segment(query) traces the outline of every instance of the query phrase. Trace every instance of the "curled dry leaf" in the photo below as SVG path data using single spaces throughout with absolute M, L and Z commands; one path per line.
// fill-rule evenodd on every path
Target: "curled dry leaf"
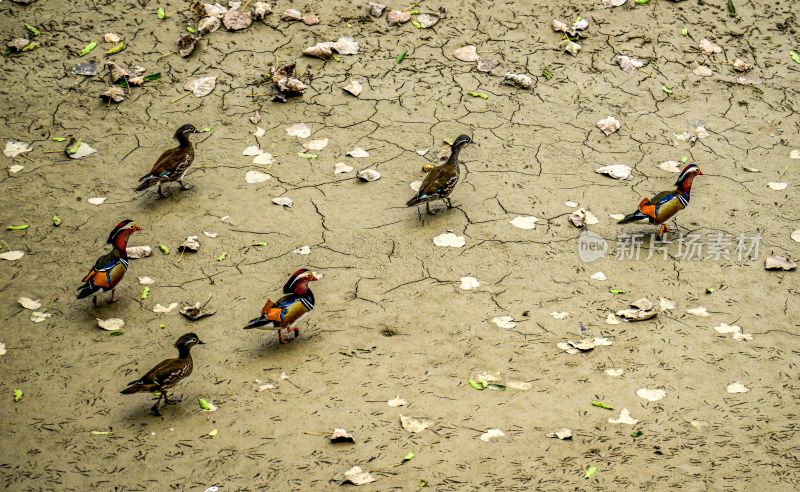
M 639 420 L 632 418 L 629 411 L 625 408 L 623 408 L 620 413 L 620 417 L 616 419 L 610 418 L 609 417 L 608 422 L 614 424 L 622 424 L 633 425 L 638 424 Z
M 600 222 L 598 218 L 590 211 L 584 208 L 580 208 L 570 214 L 569 219 L 572 224 L 580 229 L 586 225 L 594 225 Z
M 707 308 L 703 307 L 696 307 L 698 308 L 693 308 L 687 309 L 687 313 L 696 316 L 702 317 L 706 317 L 710 316 L 710 313 L 708 313 Z
M 392 10 L 387 15 L 387 21 L 390 26 L 392 26 L 406 23 L 411 20 L 411 15 L 407 12 L 396 10 Z
M 612 164 L 596 169 L 595 172 L 600 174 L 604 174 L 616 179 L 625 180 L 629 179 L 631 174 L 632 170 L 629 166 L 622 164 Z
M 130 246 L 126 248 L 126 253 L 128 258 L 137 259 L 148 257 L 152 255 L 152 248 L 149 246 L 143 245 L 145 246 Z
M 263 19 L 268 15 L 272 13 L 272 7 L 269 3 L 259 1 L 254 3 L 252 7 L 252 13 L 254 18 L 259 20 Z
M 369 2 L 367 6 L 367 10 L 369 14 L 373 17 L 381 17 L 386 7 L 387 6 L 377 3 Z
M 789 184 L 782 182 L 768 182 L 767 186 L 773 190 L 777 191 L 781 191 L 787 188 Z
M 321 151 L 327 146 L 329 142 L 329 138 L 321 138 L 323 139 L 318 139 L 307 141 L 302 144 L 305 149 L 315 151 Z
M 18 303 L 24 308 L 30 310 L 35 310 L 41 308 L 41 304 L 40 299 L 35 300 L 25 297 L 18 298 Z
M 185 306 L 180 309 L 180 313 L 187 318 L 193 321 L 195 321 L 215 314 L 217 312 L 213 310 L 208 310 L 204 309 L 207 302 L 201 305 L 201 302 L 197 302 L 193 305 L 189 305 Z
M 436 15 L 424 13 L 417 16 L 416 20 L 422 28 L 429 28 L 436 24 L 440 19 L 440 17 Z
M 293 253 L 301 255 L 309 255 L 311 251 L 310 246 L 306 245 L 303 246 L 292 251 Z
M 33 312 L 32 312 L 30 316 L 30 320 L 35 323 L 40 323 L 44 321 L 48 318 L 52 316 L 52 314 L 51 313 L 47 313 L 35 311 Z
M 78 75 L 89 76 L 94 76 L 98 74 L 98 70 L 96 64 L 92 62 L 83 62 L 76 65 L 73 69 L 73 73 Z
M 198 14 L 209 17 L 215 17 L 221 19 L 224 17 L 228 10 L 227 8 L 223 6 L 218 3 L 212 4 L 206 3 L 198 5 Z
M 473 45 L 469 45 L 464 47 L 457 49 L 453 52 L 453 56 L 457 59 L 461 61 L 469 62 L 473 62 L 477 61 L 481 58 L 477 53 L 477 48 Z
M 379 172 L 373 169 L 369 168 L 359 171 L 357 174 L 358 179 L 365 182 L 370 182 L 378 180 L 381 176 Z
M 200 244 L 197 236 L 188 236 L 184 242 L 178 248 L 178 252 L 196 252 L 199 250 Z
M 477 278 L 470 276 L 461 277 L 461 281 L 460 288 L 463 290 L 473 290 L 479 287 L 480 283 Z
M 753 67 L 753 65 L 745 62 L 740 59 L 736 59 L 733 63 L 733 67 L 735 71 L 740 72 L 746 72 L 750 71 Z
M 151 285 L 155 283 L 154 279 L 148 276 L 139 276 L 138 279 L 140 284 L 143 285 Z
M 657 314 L 651 301 L 646 298 L 642 298 L 632 303 L 630 309 L 621 310 L 616 312 L 616 315 L 621 317 L 627 321 L 640 321 L 654 318 Z
M 659 389 L 653 389 L 641 388 L 636 391 L 636 395 L 643 399 L 650 401 L 658 401 L 664 399 L 667 395 L 666 391 Z
M 112 32 L 107 32 L 109 33 L 104 34 L 103 38 L 105 42 L 110 43 L 114 43 L 114 44 L 118 43 L 123 40 L 121 36 L 117 34 Z
M 336 428 L 332 433 L 329 439 L 331 443 L 355 443 L 355 439 L 349 432 L 344 429 Z
M 281 16 L 281 20 L 286 21 L 302 21 L 302 13 L 295 9 L 288 9 L 283 12 Z
M 230 9 L 224 16 L 222 21 L 226 29 L 233 31 L 245 29 L 252 24 L 253 18 L 251 12 L 243 12 L 238 9 Z
M 343 87 L 344 90 L 355 96 L 359 96 L 363 89 L 362 85 L 359 81 L 355 80 L 351 80 L 347 85 Z
M 628 73 L 633 73 L 639 68 L 643 67 L 645 63 L 640 60 L 635 58 L 622 55 L 618 55 L 614 59 L 618 64 L 622 70 Z
M 201 19 L 198 23 L 197 27 L 197 31 L 201 34 L 208 34 L 217 31 L 221 26 L 221 20 L 217 17 L 209 16 Z
M 32 149 L 32 144 L 27 143 L 19 141 L 9 140 L 6 144 L 5 148 L 3 152 L 5 156 L 13 158 L 23 153 L 30 152 Z
M 294 136 L 303 139 L 309 137 L 311 134 L 311 128 L 304 123 L 296 123 L 286 128 L 286 131 L 289 136 Z
M 123 79 L 126 79 L 130 77 L 130 73 L 117 64 L 113 62 L 108 62 L 104 65 L 109 71 L 111 78 L 112 82 L 116 83 Z
M 796 269 L 797 266 L 796 263 L 781 256 L 774 256 L 768 257 L 765 261 L 765 270 L 779 270 L 790 271 Z
M 403 428 L 409 432 L 414 433 L 418 433 L 423 431 L 431 426 L 434 423 L 428 419 L 411 417 L 400 415 L 401 424 Z
M 16 261 L 24 256 L 24 252 L 16 250 L 7 251 L 0 254 L 0 259 L 11 261 Z
M 98 96 L 104 101 L 110 103 L 110 102 L 119 103 L 125 99 L 125 93 L 123 89 L 117 86 L 111 86 L 107 90 L 103 92 Z
M 499 327 L 505 329 L 512 329 L 517 326 L 512 316 L 505 315 L 507 316 L 501 316 L 493 318 L 491 321 Z
M 530 75 L 522 74 L 506 73 L 503 78 L 503 83 L 507 85 L 512 85 L 524 89 L 530 89 L 533 85 L 533 79 Z
M 13 52 L 19 52 L 23 50 L 27 46 L 31 44 L 30 40 L 26 38 L 16 38 L 7 43 L 7 47 Z
M 272 199 L 272 203 L 288 208 L 291 208 L 293 205 L 293 201 L 291 198 L 287 197 L 277 197 Z
M 311 14 L 307 14 L 302 17 L 302 21 L 305 25 L 310 26 L 316 25 L 320 23 L 320 19 L 317 15 Z
M 565 32 L 569 30 L 569 28 L 567 24 L 562 21 L 558 19 L 553 19 L 551 23 L 551 26 L 554 31 L 559 32 Z
M 167 306 L 164 306 L 160 304 L 156 304 L 153 308 L 152 311 L 155 313 L 168 313 L 170 312 L 178 306 L 178 303 L 172 303 Z
M 408 401 L 407 401 L 398 396 L 393 399 L 387 401 L 387 405 L 391 407 L 397 407 L 404 406 L 408 405 Z
M 738 393 L 745 393 L 751 391 L 745 385 L 738 381 L 736 381 L 726 386 L 726 391 L 733 394 Z
M 215 87 L 216 83 L 216 76 L 205 76 L 187 81 L 184 86 L 184 89 L 191 91 L 196 97 L 201 98 L 211 93 Z
M 446 233 L 443 233 L 433 238 L 434 245 L 441 247 L 447 247 L 460 248 L 465 245 L 465 236 L 458 236 L 450 232 Z
M 597 122 L 597 127 L 601 129 L 605 134 L 607 136 L 619 130 L 620 126 L 620 122 L 613 117 L 609 115 L 608 117 Z
M 510 222 L 513 226 L 521 229 L 530 230 L 535 229 L 535 225 L 539 218 L 532 216 L 518 216 L 511 220 Z
M 286 102 L 288 97 L 301 95 L 308 88 L 305 84 L 297 78 L 292 75 L 296 65 L 295 63 L 290 63 L 277 68 L 273 67 L 271 80 L 273 88 L 273 101 Z
M 97 325 L 103 329 L 109 331 L 116 331 L 121 330 L 124 326 L 124 320 L 117 318 L 111 318 L 104 320 L 96 317 Z
M 99 206 L 100 205 L 104 203 L 107 199 L 106 197 L 95 197 L 87 199 L 87 202 L 93 205 Z
M 369 157 L 369 153 L 365 150 L 359 147 L 357 147 L 347 152 L 346 155 L 356 158 L 362 158 Z
M 303 55 L 310 56 L 326 60 L 332 57 L 334 51 L 332 42 L 320 42 L 313 46 L 307 48 L 302 51 Z
M 716 53 L 722 53 L 722 48 L 718 45 L 706 38 L 702 38 L 699 42 L 699 47 L 700 51 L 704 54 L 709 55 Z
M 573 435 L 571 429 L 566 428 L 562 428 L 551 432 L 546 433 L 546 437 L 551 438 L 557 438 L 560 440 L 568 440 L 572 439 Z
M 264 182 L 271 179 L 271 175 L 257 171 L 248 171 L 245 176 L 245 181 L 249 184 L 255 184 Z
M 343 473 L 340 478 L 333 479 L 341 485 L 348 483 L 358 486 L 377 481 L 368 471 L 364 470 L 359 466 L 354 466 Z
M 483 72 L 489 72 L 495 68 L 500 64 L 501 60 L 498 56 L 489 56 L 487 57 L 480 57 L 477 66 L 477 70 Z
M 343 162 L 336 162 L 335 165 L 334 170 L 334 174 L 339 174 L 351 172 L 354 168 L 350 166 Z
M 177 43 L 180 56 L 185 58 L 189 56 L 194 50 L 198 39 L 191 34 L 182 35 L 178 40 L 178 43 Z
M 503 440 L 507 440 L 506 434 L 502 430 L 494 428 L 496 429 L 489 429 L 485 432 L 481 434 L 478 438 L 480 440 L 487 443 L 495 442 Z
M 713 75 L 713 74 L 712 70 L 708 67 L 703 65 L 701 65 L 694 69 L 693 72 L 694 74 L 701 77 L 709 77 Z
M 581 45 L 575 42 L 565 39 L 560 42 L 559 47 L 562 50 L 576 57 L 581 48 Z

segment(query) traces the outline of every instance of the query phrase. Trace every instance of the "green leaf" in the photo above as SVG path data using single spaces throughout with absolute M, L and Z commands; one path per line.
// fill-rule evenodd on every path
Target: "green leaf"
M 213 131 L 211 127 L 205 127 L 200 130 L 201 133 L 209 133 Z
M 41 34 L 40 30 L 33 26 L 29 24 L 25 24 L 25 28 L 33 34 L 33 36 L 38 36 Z
M 666 86 L 664 85 L 662 85 L 661 88 L 662 92 L 666 93 L 667 94 L 672 94 L 672 90 Z
M 163 254 L 168 255 L 170 254 L 170 250 L 169 249 L 166 245 L 162 244 L 159 244 L 159 247 Z
M 52 141 L 59 142 L 67 141 L 65 137 L 54 137 L 53 136 Z
M 800 56 L 797 52 L 793 51 L 790 51 L 789 53 L 792 60 L 796 63 L 800 64 Z
M 416 20 L 412 20 L 412 25 L 418 29 L 422 29 L 423 27 L 421 23 Z
M 123 50 L 126 46 L 124 42 L 120 42 L 105 52 L 109 55 L 114 54 L 115 54 Z
M 68 154 L 72 154 L 76 153 L 79 148 L 80 148 L 82 141 L 81 139 L 77 139 L 69 148 L 68 146 L 67 152 Z
M 584 478 L 590 478 L 596 474 L 597 470 L 598 470 L 596 466 L 591 466 L 585 471 Z M 638 4 L 639 1 L 640 0 L 636 0 Z
M 52 220 L 53 225 L 56 226 L 56 227 L 61 225 L 62 221 L 62 219 L 57 215 L 53 215 Z
M 620 294 L 624 294 L 627 292 L 621 289 L 611 289 L 608 291 L 612 294 L 616 295 Z
M 21 52 L 25 52 L 30 51 L 39 47 L 41 45 L 37 42 L 31 42 L 20 50 Z
M 727 8 L 730 16 L 735 18 L 737 14 L 736 11 L 735 5 L 734 5 L 732 0 L 728 0 L 727 3 Z
M 13 397 L 15 402 L 19 402 L 22 398 L 23 397 L 23 393 L 21 389 L 17 388 L 13 390 Z
M 402 461 L 403 463 L 408 461 L 412 460 L 415 456 L 413 452 L 410 452 L 405 455 L 404 456 Z
M 86 55 L 95 49 L 97 45 L 97 41 L 92 41 L 86 45 L 79 53 L 79 56 L 84 56 Z
M 145 286 L 142 290 L 140 294 L 140 299 L 143 300 L 147 299 L 147 296 L 148 298 L 150 292 L 150 288 L 149 286 Z
M 159 7 L 156 12 L 158 17 L 158 18 L 162 20 L 166 18 L 166 14 L 165 10 L 161 7 Z
M 162 322 L 159 324 L 159 328 L 161 329 L 165 329 L 166 328 L 166 324 Z
M 645 5 L 649 4 L 650 0 L 635 0 L 635 3 L 639 5 Z
M 474 389 L 478 390 L 482 390 L 484 389 L 482 385 L 474 380 L 470 379 L 468 382 L 470 386 Z
M 600 401 L 592 401 L 593 406 L 609 410 L 613 410 L 614 408 L 613 406 Z
M 201 409 L 205 411 L 212 411 L 212 407 L 210 403 L 206 400 L 202 398 L 198 398 L 198 403 Z
M 396 55 L 395 60 L 397 64 L 401 63 L 406 57 L 407 52 L 405 51 L 401 51 Z
M 188 32 L 193 34 L 197 32 L 196 31 L 192 26 L 187 26 L 187 28 L 186 28 Z
M 113 337 L 120 336 L 124 334 L 122 331 L 117 330 L 110 333 L 109 336 Z
M 269 245 L 269 243 L 262 241 L 261 242 L 257 242 L 252 244 L 252 246 L 259 247 L 265 247 Z
M 488 100 L 489 96 L 489 95 L 480 92 L 470 91 L 471 92 L 467 92 L 467 95 L 474 97 L 479 97 L 484 100 Z
M 227 257 L 227 253 L 226 252 L 222 252 L 216 259 L 218 261 L 223 261 Z
M 689 34 L 688 28 L 684 27 L 681 31 L 681 34 L 684 36 L 688 36 Z
M 319 156 L 317 155 L 312 153 L 300 152 L 299 151 L 298 156 L 305 159 L 315 159 Z
M 336 54 L 332 54 L 332 59 L 337 62 L 341 62 L 341 58 L 340 56 Z
M 161 78 L 161 73 L 153 73 L 155 74 L 150 74 L 143 77 L 143 81 L 146 82 L 154 81 L 162 79 Z
M 713 287 L 709 287 L 707 288 L 706 289 L 706 293 L 709 294 L 714 293 L 717 289 Z
M 425 480 L 421 480 L 416 490 L 421 490 L 421 489 L 426 487 L 427 486 L 427 482 Z
M 23 224 L 19 225 L 15 225 L 7 226 L 6 229 L 7 230 L 17 231 L 24 230 L 28 229 L 30 227 L 29 224 Z
M 683 164 L 685 164 L 688 162 L 689 158 L 686 156 L 684 156 L 680 158 L 680 162 Z
M 407 12 L 411 15 L 419 15 L 421 12 L 418 10 L 411 10 Z
M 553 76 L 552 72 L 549 69 L 545 68 L 544 68 L 542 72 L 543 77 L 547 80 L 549 81 Z
M 630 433 L 631 437 L 635 438 L 639 437 L 643 435 L 643 432 L 638 430 L 636 430 Z

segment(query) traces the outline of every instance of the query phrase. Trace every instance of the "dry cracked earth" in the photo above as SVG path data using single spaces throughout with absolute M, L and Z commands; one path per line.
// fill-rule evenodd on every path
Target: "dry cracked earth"
M 0 475 L 5 490 L 319 490 L 340 488 L 333 478 L 357 464 L 377 478 L 365 490 L 796 490 L 800 485 L 798 419 L 800 304 L 797 272 L 764 271 L 767 254 L 798 258 L 798 244 L 789 237 L 800 219 L 800 162 L 788 156 L 800 146 L 798 108 L 800 66 L 788 54 L 800 46 L 800 4 L 790 0 L 734 0 L 738 16 L 730 17 L 725 0 L 653 1 L 605 9 L 601 0 L 425 1 L 416 9 L 446 14 L 433 28 L 389 27 L 385 18 L 370 18 L 362 2 L 276 2 L 273 13 L 244 31 L 210 33 L 188 59 L 169 53 L 194 16 L 183 1 L 39 1 L 24 5 L 5 0 L 0 5 L 3 39 L 23 36 L 25 22 L 41 29 L 39 49 L 2 57 L 0 139 L 32 142 L 33 151 L 3 162 L 25 168 L 0 178 L 2 225 L 31 224 L 25 231 L 0 231 L 1 247 L 26 253 L 17 261 L 0 261 L 0 339 L 7 351 L 0 358 Z M 613 245 L 622 232 L 654 233 L 651 225 L 618 226 L 608 215 L 631 212 L 641 198 L 671 187 L 676 175 L 657 166 L 684 157 L 701 165 L 690 207 L 676 218 L 681 234 L 761 234 L 755 260 L 661 258 L 616 260 Z M 76 301 L 75 292 L 113 225 L 130 217 L 145 227 L 130 244 L 154 246 L 153 256 L 132 261 L 117 304 Z M 312 285 L 318 305 L 295 342 L 281 347 L 273 334 L 240 329 L 300 266 L 316 269 L 325 277 Z M 153 418 L 147 395 L 119 395 L 126 383 L 173 353 L 174 340 L 192 330 L 207 343 L 194 349 L 195 373 L 174 389 L 183 402 Z M 462 153 L 462 180 L 453 196 L 457 207 L 432 216 L 404 206 L 425 165 L 460 132 L 479 142 Z M 213 130 L 195 137 L 197 156 L 187 179 L 195 188 L 163 199 L 131 191 L 185 122 Z M 143 66 L 163 79 L 132 90 L 121 104 L 108 105 L 97 98 L 108 85 L 106 72 L 91 78 L 71 74 L 74 65 L 86 60 Z M 607 256 L 587 265 L 578 256 L 579 230 L 569 222 L 568 200 L 592 211 L 600 222 L 587 227 L 610 242 Z M 285 104 L 273 103 L 264 76 L 271 65 L 295 60 L 308 91 Z M 674 299 L 676 307 L 646 321 L 608 325 L 607 315 L 642 297 Z M 554 17 L 570 22 L 580 16 L 591 21 L 577 57 L 558 50 L 561 35 L 549 27 Z M 361 52 L 326 61 L 300 56 L 304 47 L 352 35 Z M 216 315 L 196 322 L 151 310 L 156 304 L 191 303 L 209 298 Z M 285 127 L 302 122 L 331 143 L 313 159 L 300 158 L 301 140 L 287 135 Z M 580 338 L 579 324 L 614 344 L 568 355 L 555 344 Z M 451 55 L 466 44 L 502 62 L 487 74 Z M 206 98 L 182 97 L 184 82 L 198 75 L 217 75 L 217 87 Z M 80 161 L 66 158 L 57 136 L 82 138 L 98 151 Z M 122 35 L 128 47 L 114 56 L 105 42 L 83 59 L 76 52 L 108 31 Z M 504 391 L 474 390 L 467 381 L 484 372 L 518 383 Z M 241 150 L 256 143 L 276 157 L 271 167 L 253 165 Z M 38 324 L 17 303 L 19 296 L 39 300 L 50 317 Z M 279 20 L 287 7 L 320 16 L 317 27 Z M 740 84 L 731 63 L 738 58 L 753 65 L 759 84 Z M 614 180 L 593 170 L 616 162 L 634 168 L 630 180 Z M 400 415 L 428 418 L 433 424 L 422 433 L 409 433 L 400 426 Z M 502 84 L 505 72 L 532 74 L 530 91 Z M 108 336 L 94 318 L 124 318 L 123 336 Z M 448 231 L 465 238 L 462 248 L 437 247 L 431 239 Z M 354 433 L 356 444 L 330 444 L 325 436 L 338 426 Z M 614 61 L 618 54 L 645 60 L 645 67 L 627 74 Z M 189 235 L 200 235 L 199 252 L 180 256 L 175 249 Z M 621 122 L 620 130 L 607 137 L 595 124 L 610 114 Z M 714 330 L 725 322 L 753 337 L 742 341 Z M 701 37 L 719 44 L 724 51 L 707 57 L 697 49 Z M 382 173 L 379 181 L 359 183 L 354 172 L 370 167 Z M 140 300 L 137 275 L 155 278 L 148 299 Z M 509 222 L 520 215 L 538 217 L 535 229 L 518 229 Z M 663 389 L 666 398 L 651 402 L 636 395 L 640 388 Z M 273 179 L 253 185 L 243 179 L 248 170 L 268 172 Z M 257 110 L 267 134 L 256 141 L 249 118 Z M 675 137 L 696 129 L 701 120 L 708 136 L 687 142 Z M 545 434 L 562 426 L 573 430 L 572 440 L 550 439 Z M 341 89 L 353 78 L 365 86 L 357 99 Z M 487 444 L 477 437 L 497 427 L 506 437 Z M 612 424 L 624 407 L 639 423 Z M 501 329 L 491 319 L 509 315 L 517 326 Z M 474 291 L 459 288 L 465 275 L 480 280 Z M 279 195 L 293 198 L 292 209 L 270 203 Z M 212 400 L 219 410 L 202 412 L 196 399 Z M 356 168 L 348 174 L 333 174 L 336 161 Z M 736 380 L 750 389 L 745 394 L 725 391 Z M 370 157 L 354 159 L 344 153 L 361 146 Z M 385 403 L 398 395 L 410 403 L 394 408 Z M 712 69 L 709 77 L 694 75 L 700 64 Z M 785 190 L 771 190 L 767 182 L 788 182 Z M 91 197 L 108 197 L 99 207 L 86 202 Z M 705 318 L 686 312 L 704 306 Z M 308 256 L 292 251 L 308 244 Z M 589 278 L 601 270 L 607 281 Z

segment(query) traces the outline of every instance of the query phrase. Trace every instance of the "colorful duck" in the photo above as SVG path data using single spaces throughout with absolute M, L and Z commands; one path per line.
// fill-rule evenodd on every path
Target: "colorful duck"
M 138 180 L 142 183 L 134 190 L 143 191 L 157 183 L 159 196 L 163 198 L 169 196 L 162 193 L 161 183 L 178 181 L 181 190 L 190 190 L 193 185 L 183 184 L 183 177 L 186 171 L 193 161 L 194 157 L 194 149 L 188 137 L 191 133 L 199 133 L 193 125 L 185 124 L 178 128 L 173 137 L 178 140 L 179 146 L 166 151 L 161 155 L 148 174 Z
M 128 259 L 126 251 L 128 240 L 131 234 L 144 229 L 128 218 L 119 223 L 111 232 L 107 241 L 113 248 L 110 252 L 98 258 L 93 268 L 83 279 L 84 284 L 78 289 L 78 299 L 84 298 L 94 294 L 93 305 L 97 303 L 96 293 L 101 292 L 112 291 L 111 303 L 115 302 L 115 288 L 123 278 L 128 268 Z
M 249 329 L 257 328 L 262 330 L 277 329 L 278 336 L 280 343 L 288 343 L 283 337 L 281 331 L 285 328 L 289 331 L 294 331 L 293 339 L 299 337 L 299 328 L 293 325 L 309 314 L 314 308 L 315 297 L 309 287 L 309 282 L 318 280 L 322 278 L 314 272 L 304 269 L 300 269 L 291 276 L 283 288 L 284 295 L 276 302 L 267 299 L 260 316 L 250 321 L 244 328 Z
M 193 365 L 190 349 L 196 344 L 204 344 L 195 333 L 187 333 L 178 338 L 175 344 L 179 354 L 177 358 L 167 359 L 161 362 L 140 378 L 129 383 L 127 388 L 121 391 L 122 394 L 132 394 L 142 392 L 159 392 L 158 399 L 150 411 L 160 417 L 158 406 L 162 398 L 167 406 L 177 404 L 179 400 L 169 400 L 167 390 L 192 373 Z
M 469 136 L 461 134 L 453 142 L 451 146 L 451 153 L 447 161 L 443 164 L 432 169 L 425 178 L 420 187 L 416 196 L 409 200 L 406 204 L 408 207 L 417 205 L 421 203 L 426 203 L 426 208 L 428 213 L 432 213 L 430 209 L 430 201 L 443 200 L 449 209 L 452 207 L 449 196 L 453 191 L 460 177 L 460 171 L 458 158 L 461 150 L 466 145 L 475 143 Z
M 657 194 L 651 199 L 645 198 L 640 202 L 638 210 L 625 216 L 617 223 L 622 224 L 647 219 L 651 224 L 660 225 L 657 237 L 662 238 L 664 233 L 669 231 L 666 223 L 680 211 L 688 207 L 693 180 L 696 176 L 704 175 L 696 164 L 691 163 L 682 170 L 676 182 L 676 189 L 672 191 L 665 191 Z

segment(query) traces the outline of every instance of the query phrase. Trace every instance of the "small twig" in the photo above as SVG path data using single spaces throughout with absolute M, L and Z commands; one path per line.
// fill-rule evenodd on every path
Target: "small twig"
M 186 93 L 170 101 L 170 103 L 173 103 L 191 94 L 191 92 L 186 92 Z

